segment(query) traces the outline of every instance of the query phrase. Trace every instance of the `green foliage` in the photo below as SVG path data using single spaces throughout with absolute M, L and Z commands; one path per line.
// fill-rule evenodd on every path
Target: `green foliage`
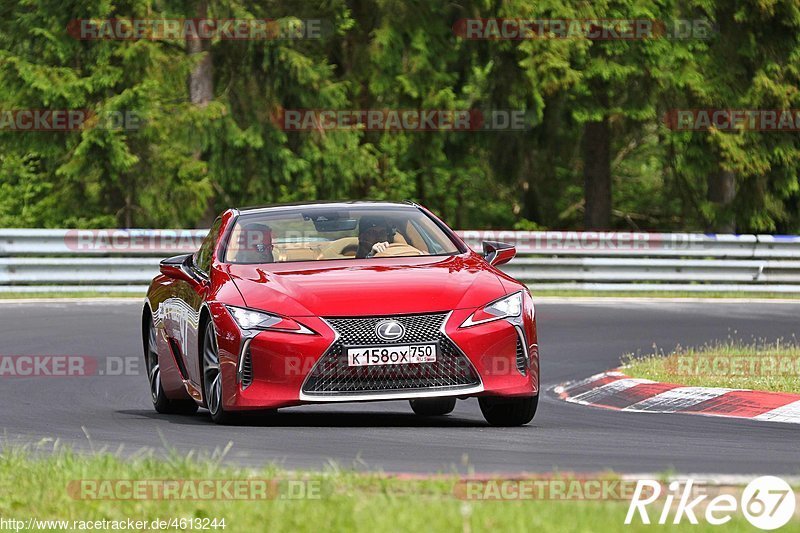
M 0 512 L 8 524 L 15 519 L 23 529 L 29 516 L 43 531 L 102 529 L 93 523 L 107 521 L 106 530 L 124 529 L 128 520 L 146 521 L 143 530 L 187 531 L 202 528 L 233 533 L 259 531 L 298 533 L 324 531 L 376 533 L 404 531 L 535 531 L 543 533 L 603 533 L 624 530 L 636 533 L 653 531 L 654 526 L 635 519 L 629 526 L 624 523 L 629 501 L 614 495 L 633 488 L 619 488 L 621 476 L 611 471 L 598 474 L 604 488 L 599 494 L 585 474 L 563 472 L 507 478 L 497 475 L 468 494 L 465 480 L 475 481 L 475 476 L 459 476 L 448 471 L 428 476 L 393 475 L 364 472 L 363 460 L 352 467 L 331 463 L 321 470 L 287 470 L 272 463 L 255 469 L 233 466 L 226 454 L 233 444 L 212 453 L 181 455 L 175 451 L 121 450 L 115 455 L 104 449 L 79 454 L 50 439 L 43 439 L 39 444 L 25 447 L 6 441 L 0 454 Z M 754 528 L 738 511 L 725 526 L 725 532 L 750 532 Z M 700 523 L 691 526 L 692 532 L 707 533 L 720 530 L 700 517 Z M 185 520 L 182 528 L 151 525 L 154 520 Z M 657 520 L 662 507 L 649 508 L 651 520 Z M 663 472 L 656 479 L 668 478 L 669 472 Z M 514 500 L 510 495 L 517 490 L 521 495 Z M 209 525 L 216 518 L 217 528 Z M 218 523 L 224 519 L 224 530 Z
M 620 229 L 703 230 L 734 218 L 738 232 L 800 232 L 800 136 L 787 132 L 671 131 L 661 119 L 668 110 L 697 108 L 800 109 L 800 8 L 794 0 L 604 0 L 590 3 L 567 0 L 464 0 L 459 3 L 383 1 L 210 0 L 207 16 L 221 18 L 322 19 L 329 27 L 321 39 L 213 40 L 204 54 L 189 54 L 182 40 L 77 40 L 66 31 L 71 20 L 82 18 L 196 18 L 197 2 L 159 0 L 19 0 L 0 9 L 0 112 L 23 109 L 86 109 L 99 119 L 77 133 L 0 131 L 0 226 L 57 227 L 193 227 L 207 225 L 216 213 L 228 207 L 303 200 L 368 198 L 421 201 L 457 227 L 578 228 L 583 220 L 583 169 L 594 161 L 584 161 L 580 148 L 584 123 L 607 115 L 611 128 L 614 225 Z M 524 112 L 530 127 L 525 131 L 469 132 L 282 131 L 272 119 L 281 109 L 512 109 Z M 590 40 L 582 37 L 521 40 L 467 40 L 454 35 L 453 23 L 467 17 L 552 18 L 707 19 L 715 26 L 708 39 Z M 213 66 L 214 98 L 207 106 L 190 103 L 187 79 L 207 53 Z M 734 174 L 737 196 L 725 206 L 708 199 L 709 179 L 723 171 Z M 135 129 L 107 129 L 102 122 L 121 113 L 133 113 L 142 123 Z

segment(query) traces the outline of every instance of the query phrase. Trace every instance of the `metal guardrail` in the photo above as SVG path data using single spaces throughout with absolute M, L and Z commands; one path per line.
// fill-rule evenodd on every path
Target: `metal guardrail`
M 724 235 L 600 232 L 460 231 L 461 235 L 471 247 L 479 251 L 483 240 L 510 242 L 518 248 L 518 257 L 502 268 L 505 272 L 527 283 L 534 289 L 609 291 L 663 291 L 800 292 L 800 236 Z M 207 230 L 78 230 L 0 229 L 0 292 L 41 292 L 86 291 L 143 293 L 157 271 L 160 258 L 196 250 Z
M 67 255 L 80 256 L 141 256 L 164 257 L 196 250 L 207 233 L 208 229 L 182 230 L 154 229 L 104 230 L 57 229 L 0 229 L 0 257 L 33 256 L 63 256 Z

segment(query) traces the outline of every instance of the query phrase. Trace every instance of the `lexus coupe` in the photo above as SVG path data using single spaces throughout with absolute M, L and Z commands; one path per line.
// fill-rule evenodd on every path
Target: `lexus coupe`
M 200 407 L 207 408 L 214 422 L 227 423 L 243 411 L 273 410 L 302 404 L 407 399 L 416 415 L 443 416 L 454 410 L 456 400 L 475 397 L 488 424 L 506 426 L 528 424 L 537 410 L 539 387 L 539 360 L 534 305 L 527 287 L 495 268 L 515 257 L 515 247 L 497 242 L 484 242 L 482 254 L 471 250 L 458 235 L 426 209 L 414 203 L 352 202 L 344 203 L 313 203 L 226 210 L 215 222 L 196 253 L 165 259 L 149 288 L 142 316 L 142 340 L 154 408 L 161 413 L 193 413 Z

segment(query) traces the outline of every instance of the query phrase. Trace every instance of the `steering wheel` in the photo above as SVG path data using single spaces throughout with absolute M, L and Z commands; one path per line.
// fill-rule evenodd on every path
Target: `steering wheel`
M 358 244 L 348 244 L 348 245 L 344 247 L 341 251 L 341 255 L 343 256 L 350 257 L 355 256 L 358 250 Z
M 424 255 L 424 253 L 418 249 L 410 245 L 403 243 L 390 243 L 384 251 L 376 254 L 372 257 L 391 257 L 414 256 Z

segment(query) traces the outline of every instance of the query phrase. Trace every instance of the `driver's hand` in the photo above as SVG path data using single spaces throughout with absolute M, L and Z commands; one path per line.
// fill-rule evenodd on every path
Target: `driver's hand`
M 386 242 L 379 242 L 375 244 L 374 244 L 370 252 L 373 256 L 382 252 L 386 250 L 390 243 Z

